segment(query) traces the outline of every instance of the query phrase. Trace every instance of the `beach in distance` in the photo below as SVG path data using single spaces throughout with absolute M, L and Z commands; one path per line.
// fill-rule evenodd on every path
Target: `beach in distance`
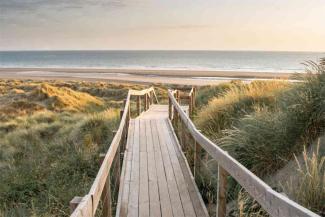
M 237 71 L 188 70 L 172 70 L 142 69 L 106 69 L 84 68 L 0 68 L 0 78 L 7 79 L 29 79 L 52 80 L 50 79 L 59 80 L 76 80 L 99 81 L 112 81 L 121 82 L 144 83 L 180 84 L 181 85 L 211 85 L 232 80 L 237 80 L 237 79 L 250 81 L 253 80 L 278 79 L 291 79 L 289 78 L 295 74 L 292 72 L 285 73 L 269 72 L 259 72 Z
M 78 51 L 0 51 L 0 78 L 64 79 L 122 81 L 144 83 L 164 83 L 197 85 L 218 84 L 218 83 L 235 79 L 247 80 L 256 79 L 271 79 L 275 78 L 288 79 L 292 74 L 304 72 L 305 67 L 302 63 L 308 60 L 317 62 L 322 55 L 320 52 L 282 52 L 260 51 L 146 51 L 129 51 L 125 50 L 121 51 L 93 51 L 82 50 Z

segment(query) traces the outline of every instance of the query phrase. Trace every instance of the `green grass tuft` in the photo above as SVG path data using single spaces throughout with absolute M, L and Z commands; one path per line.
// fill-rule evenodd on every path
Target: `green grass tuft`
M 319 148 L 320 143 L 318 143 L 317 150 L 310 155 L 307 152 L 305 147 L 303 154 L 303 161 L 301 164 L 298 160 L 296 156 L 295 158 L 297 163 L 297 174 L 288 181 L 284 186 L 284 190 L 288 196 L 296 201 L 300 204 L 318 214 L 324 217 L 325 213 L 325 156 L 320 153 Z

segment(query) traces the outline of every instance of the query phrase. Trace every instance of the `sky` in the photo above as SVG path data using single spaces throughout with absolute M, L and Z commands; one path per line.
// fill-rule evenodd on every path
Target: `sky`
M 266 50 L 289 51 L 325 51 L 325 0 L 0 0 L 0 50 L 156 50 Z

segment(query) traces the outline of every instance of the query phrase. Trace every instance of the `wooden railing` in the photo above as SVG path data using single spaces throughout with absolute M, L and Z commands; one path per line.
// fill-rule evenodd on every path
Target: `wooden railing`
M 143 98 L 143 111 L 147 110 L 154 100 L 158 103 L 158 100 L 153 87 L 140 91 L 136 90 L 129 90 L 121 112 L 121 118 L 119 127 L 114 137 L 106 154 L 101 154 L 100 157 L 101 166 L 93 183 L 88 194 L 82 197 L 74 197 L 70 203 L 70 208 L 72 212 L 71 217 L 94 216 L 101 200 L 102 207 L 100 216 L 111 217 L 114 213 L 117 201 L 119 185 L 120 180 L 123 157 L 125 153 L 126 143 L 128 133 L 129 121 L 131 117 L 131 96 L 137 96 L 137 115 L 141 115 L 141 98 Z
M 202 147 L 218 164 L 217 204 L 216 213 L 216 217 L 222 217 L 226 216 L 227 198 L 227 177 L 231 176 L 263 207 L 266 212 L 275 217 L 316 217 L 318 215 L 305 208 L 286 197 L 286 196 L 275 191 L 269 186 L 227 153 L 212 142 L 199 131 L 181 107 L 179 103 L 182 95 L 177 89 L 176 91 L 168 90 L 169 104 L 169 117 L 174 127 L 175 132 L 178 136 L 182 149 L 186 146 L 191 146 L 194 151 L 193 156 L 193 160 L 192 168 L 194 179 L 196 175 L 201 151 Z M 191 93 L 196 92 L 192 90 Z M 185 139 L 186 137 L 192 139 Z

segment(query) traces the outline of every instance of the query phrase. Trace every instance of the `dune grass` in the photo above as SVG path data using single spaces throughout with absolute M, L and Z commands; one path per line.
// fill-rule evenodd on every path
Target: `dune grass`
M 253 112 L 261 107 L 267 107 L 271 110 L 274 110 L 278 94 L 289 86 L 288 82 L 280 81 L 255 81 L 249 84 L 233 83 L 227 85 L 223 84 L 223 88 L 227 86 L 228 90 L 220 96 L 215 97 L 209 101 L 209 103 L 200 110 L 197 115 L 196 121 L 195 121 L 198 128 L 216 142 L 223 136 L 223 130 L 231 127 L 242 117 Z
M 69 88 L 63 87 L 58 88 L 45 83 L 38 87 L 31 93 L 29 98 L 40 101 L 48 108 L 52 110 L 61 110 L 61 109 L 73 111 L 78 111 L 82 110 L 87 111 L 94 109 L 95 110 L 99 107 L 105 103 L 103 101 L 87 93 L 75 91 Z
M 294 159 L 294 155 L 302 154 L 304 145 L 308 146 L 325 133 L 325 65 L 308 62 L 306 70 L 307 75 L 295 76 L 302 82 L 294 83 L 267 81 L 252 82 L 251 84 L 243 84 L 232 87 L 210 99 L 207 104 L 198 111 L 195 122 L 204 134 L 232 155 L 245 166 L 261 178 L 269 178 L 277 171 Z M 305 161 L 306 170 L 300 169 L 300 173 L 292 173 L 300 179 L 287 186 L 286 193 L 293 199 L 316 212 L 323 215 L 324 203 L 324 191 L 323 184 L 325 175 L 322 161 L 316 161 L 316 156 Z M 239 206 L 233 209 L 233 216 L 267 216 L 264 210 L 244 190 L 240 190 L 237 182 L 231 182 L 229 186 L 228 202 L 235 202 Z M 204 177 L 200 190 L 206 191 L 216 177 Z M 274 188 L 281 191 L 281 186 L 274 184 Z M 320 156 L 322 160 L 324 153 Z
M 212 86 L 206 86 L 199 88 L 196 98 L 196 105 L 200 108 L 208 104 L 210 100 L 216 97 L 220 97 L 230 90 L 230 89 L 243 86 L 243 83 L 240 81 L 235 80 L 235 81 L 228 82 L 226 83 L 222 83 L 218 85 Z
M 225 135 L 221 140 L 221 145 L 226 148 L 242 163 L 248 168 L 261 177 L 274 172 L 284 166 L 292 158 L 294 153 L 301 153 L 304 144 L 309 144 L 324 132 L 325 126 L 325 68 L 314 64 L 312 64 L 308 75 L 304 78 L 304 82 L 296 84 L 291 88 L 285 91 L 279 96 L 276 105 L 277 110 L 262 109 L 244 117 L 239 120 L 237 125 L 224 131 Z
M 117 129 L 119 118 L 118 108 L 120 108 L 130 86 L 114 84 L 82 82 L 62 82 L 52 81 L 46 82 L 36 81 L 0 80 L 0 181 L 0 216 L 69 216 L 70 212 L 68 206 L 70 200 L 77 195 L 84 195 L 89 189 L 91 184 L 97 173 L 99 166 L 99 153 L 107 151 L 113 136 L 112 131 Z M 132 88 L 141 89 L 145 87 L 136 85 Z
M 297 171 L 294 177 L 290 177 L 289 181 L 288 181 L 283 185 L 284 191 L 289 197 L 296 201 L 300 204 L 316 213 L 320 214 L 321 216 L 325 216 L 325 158 L 324 153 L 319 152 L 320 144 L 318 143 L 316 151 L 309 155 L 305 147 L 303 154 L 303 161 L 301 164 L 298 160 L 296 156 L 295 157 L 297 165 Z

